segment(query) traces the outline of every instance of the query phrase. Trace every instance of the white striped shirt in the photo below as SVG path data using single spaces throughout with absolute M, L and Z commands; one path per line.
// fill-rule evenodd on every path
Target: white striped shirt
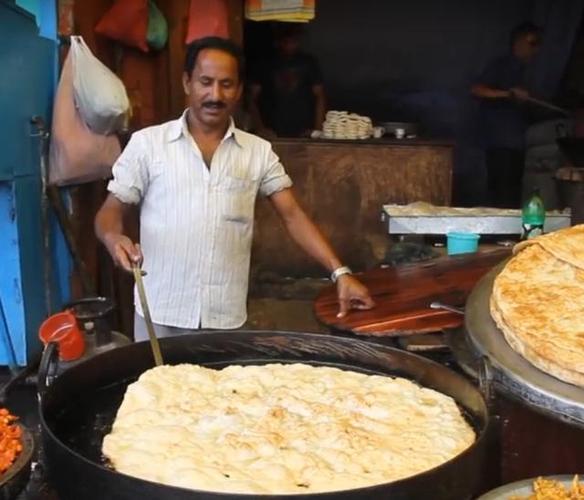
M 113 178 L 107 189 L 125 204 L 140 204 L 140 241 L 144 259 L 143 267 L 147 272 L 144 282 L 153 321 L 158 324 L 183 328 L 238 328 L 247 318 L 246 306 L 255 201 L 257 194 L 268 196 L 293 185 L 268 141 L 235 128 L 233 121 L 213 156 L 210 168 L 206 166 L 201 152 L 188 131 L 185 111 L 181 118 L 136 132 L 113 167 Z M 136 311 L 142 316 L 142 310 L 134 292 Z

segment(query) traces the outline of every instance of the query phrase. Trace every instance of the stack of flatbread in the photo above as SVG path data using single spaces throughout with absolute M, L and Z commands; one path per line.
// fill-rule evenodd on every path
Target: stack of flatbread
M 496 278 L 490 303 L 491 314 L 512 348 L 539 369 L 564 381 L 584 387 L 584 224 L 551 233 L 519 244 L 514 249 L 514 256 Z
M 366 139 L 372 136 L 372 122 L 369 117 L 363 116 L 357 114 L 344 111 L 328 111 L 323 126 L 323 133 L 325 138 L 334 139 Z

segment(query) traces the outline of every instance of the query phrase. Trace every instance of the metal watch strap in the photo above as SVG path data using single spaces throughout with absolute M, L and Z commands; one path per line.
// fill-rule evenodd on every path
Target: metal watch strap
M 333 283 L 336 283 L 339 277 L 343 275 L 349 274 L 353 274 L 350 268 L 346 266 L 341 266 L 333 271 L 331 275 L 331 279 Z

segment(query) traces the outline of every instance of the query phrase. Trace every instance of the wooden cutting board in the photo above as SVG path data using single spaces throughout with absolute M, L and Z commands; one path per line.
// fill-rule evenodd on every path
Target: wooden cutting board
M 394 336 L 432 332 L 460 326 L 463 320 L 462 315 L 442 310 L 430 309 L 430 304 L 435 301 L 454 306 L 464 306 L 467 296 L 479 279 L 497 264 L 510 255 L 511 248 L 498 248 L 482 250 L 476 253 L 453 256 L 444 256 L 430 261 L 383 269 L 377 269 L 357 275 L 358 279 L 367 286 L 377 306 L 373 309 L 368 311 L 352 311 L 343 319 L 336 318 L 339 309 L 335 284 L 323 289 L 315 301 L 315 313 L 319 321 L 332 328 L 361 335 Z

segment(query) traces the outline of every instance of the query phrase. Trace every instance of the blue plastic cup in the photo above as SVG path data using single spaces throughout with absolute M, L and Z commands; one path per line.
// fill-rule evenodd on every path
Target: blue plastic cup
M 455 232 L 447 233 L 447 251 L 448 255 L 452 255 L 477 252 L 480 235 L 473 233 Z

